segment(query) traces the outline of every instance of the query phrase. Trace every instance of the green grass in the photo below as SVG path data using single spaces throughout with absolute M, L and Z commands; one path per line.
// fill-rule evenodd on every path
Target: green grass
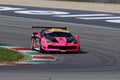
M 24 55 L 19 52 L 7 49 L 3 48 L 0 47 L 0 62 L 16 62 L 24 59 L 25 55 Z

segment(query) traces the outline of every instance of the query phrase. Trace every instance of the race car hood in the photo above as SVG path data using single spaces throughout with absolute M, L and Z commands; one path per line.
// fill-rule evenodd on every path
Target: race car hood
M 58 43 L 71 43 L 74 39 L 73 38 L 63 37 L 54 37 Z
M 56 39 L 58 43 L 66 43 L 67 41 L 66 37 L 55 37 L 55 39 Z

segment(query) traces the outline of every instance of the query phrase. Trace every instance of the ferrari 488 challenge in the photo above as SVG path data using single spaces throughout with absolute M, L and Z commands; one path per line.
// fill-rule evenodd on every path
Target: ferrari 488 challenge
M 32 50 L 39 50 L 41 52 L 79 52 L 80 50 L 80 43 L 79 36 L 75 35 L 77 36 L 73 36 L 67 29 L 67 27 L 31 27 L 34 28 L 41 28 L 43 29 L 39 32 L 34 32 L 32 33 L 31 42 L 31 46 Z

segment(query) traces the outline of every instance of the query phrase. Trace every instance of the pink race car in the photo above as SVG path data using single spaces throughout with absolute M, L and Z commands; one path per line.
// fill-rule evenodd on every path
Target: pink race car
M 32 44 L 31 46 L 32 50 L 39 50 L 41 52 L 77 52 L 77 54 L 80 50 L 80 43 L 79 36 L 76 35 L 75 37 L 68 31 L 66 27 L 31 27 L 34 28 L 45 28 L 40 32 L 33 32 L 31 39 L 31 44 Z

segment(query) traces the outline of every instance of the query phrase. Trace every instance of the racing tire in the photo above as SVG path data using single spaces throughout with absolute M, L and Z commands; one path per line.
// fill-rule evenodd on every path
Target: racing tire
M 31 40 L 31 49 L 34 50 L 35 50 L 34 46 L 35 42 L 35 38 L 32 37 Z
M 38 50 L 42 53 L 45 52 L 42 48 L 42 44 L 40 42 L 40 50 Z

